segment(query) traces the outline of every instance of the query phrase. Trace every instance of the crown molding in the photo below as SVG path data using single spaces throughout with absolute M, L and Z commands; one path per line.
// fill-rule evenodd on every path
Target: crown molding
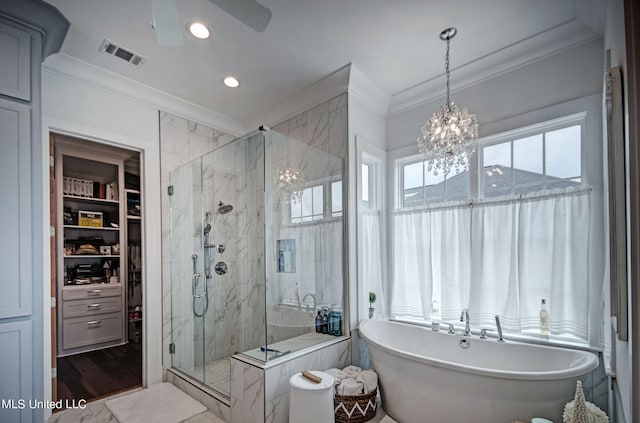
M 378 114 L 386 118 L 387 113 L 388 113 L 391 96 L 372 81 L 362 72 L 359 69 L 353 62 L 350 66 L 349 85 L 349 94 L 355 97 Z
M 527 65 L 566 50 L 573 48 L 601 37 L 599 33 L 594 33 L 592 29 L 577 19 L 573 19 L 548 30 L 511 45 L 505 48 L 460 66 L 452 70 L 451 92 L 455 92 Z M 414 108 L 444 97 L 444 73 L 408 89 L 392 95 L 390 100 L 388 116 L 399 114 Z
M 242 122 L 178 97 L 121 76 L 64 53 L 58 53 L 46 59 L 42 67 L 44 73 L 48 73 L 74 81 L 86 84 L 105 91 L 116 94 L 129 100 L 185 118 L 233 135 L 238 136 L 245 133 L 245 126 Z

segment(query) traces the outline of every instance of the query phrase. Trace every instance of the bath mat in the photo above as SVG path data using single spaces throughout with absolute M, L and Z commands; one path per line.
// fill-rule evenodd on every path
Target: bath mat
M 106 401 L 106 406 L 120 423 L 177 423 L 206 411 L 206 407 L 169 383 L 161 383 L 131 394 Z

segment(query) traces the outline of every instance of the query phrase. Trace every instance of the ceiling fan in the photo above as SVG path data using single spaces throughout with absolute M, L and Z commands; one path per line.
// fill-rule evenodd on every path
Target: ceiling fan
M 182 44 L 182 33 L 183 29 L 180 23 L 177 10 L 176 0 L 150 0 L 151 2 L 153 21 L 152 25 L 156 33 L 158 43 L 163 46 L 174 46 Z M 272 13 L 268 8 L 259 3 L 254 0 L 208 0 L 212 3 L 239 21 L 257 32 L 264 32 L 271 19 Z

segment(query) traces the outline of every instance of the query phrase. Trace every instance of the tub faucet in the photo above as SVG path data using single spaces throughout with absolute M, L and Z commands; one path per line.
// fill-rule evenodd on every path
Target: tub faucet
M 464 308 L 461 314 L 460 321 L 461 322 L 465 322 L 464 336 L 470 336 L 471 334 L 470 330 L 469 317 L 469 312 L 468 308 Z
M 495 317 L 496 325 L 498 333 L 498 342 L 505 342 L 504 338 L 503 340 L 503 335 L 500 320 L 499 315 L 496 314 Z
M 314 313 L 317 308 L 316 299 L 315 295 L 311 293 L 308 293 L 303 296 L 302 303 L 305 303 L 306 298 L 309 296 L 313 299 L 313 307 Z M 309 309 L 309 305 L 307 304 L 305 304 L 307 310 Z

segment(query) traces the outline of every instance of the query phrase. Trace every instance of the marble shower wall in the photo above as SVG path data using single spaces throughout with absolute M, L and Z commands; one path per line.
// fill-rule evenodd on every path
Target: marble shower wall
M 175 332 L 173 336 L 176 345 L 175 364 L 181 367 L 193 366 L 203 362 L 204 339 L 194 335 L 201 332 L 202 319 L 193 319 L 191 299 L 192 250 L 201 240 L 201 217 L 194 215 L 193 210 L 201 210 L 201 166 L 197 163 L 192 167 L 184 166 L 209 152 L 234 140 L 234 136 L 161 111 L 160 116 L 161 179 L 162 193 L 162 238 L 163 316 L 163 351 L 168 351 L 172 338 L 172 312 L 175 318 Z M 174 197 L 169 197 L 167 189 L 171 183 L 170 174 L 180 168 L 173 176 L 176 184 Z M 178 309 L 172 310 L 172 281 L 181 284 L 182 288 L 175 291 L 176 295 L 173 301 Z M 170 354 L 163 354 L 163 365 L 166 369 L 172 366 Z M 172 240 L 174 245 L 172 255 Z
M 232 136 L 166 113 L 161 113 L 161 164 L 163 187 L 174 184 L 174 193 L 171 197 L 163 190 L 163 240 L 163 332 L 165 349 L 173 338 L 176 349 L 173 359 L 173 367 L 186 370 L 229 356 L 235 352 L 255 348 L 265 343 L 264 308 L 265 284 L 263 267 L 264 233 L 263 188 L 264 184 L 263 133 L 258 133 L 250 138 L 237 139 Z M 194 318 L 191 285 L 193 270 L 192 254 L 198 254 L 197 271 L 204 274 L 203 227 L 210 223 L 209 243 L 224 245 L 225 250 L 222 254 L 211 248 L 209 265 L 213 276 L 207 280 L 209 307 L 204 316 Z M 225 275 L 217 275 L 214 271 L 215 264 L 221 260 L 227 265 L 228 271 Z M 219 213 L 219 201 L 234 207 L 231 212 L 224 214 Z M 196 300 L 195 307 L 200 314 L 204 309 L 205 301 Z M 172 368 L 171 356 L 166 354 L 164 365 Z M 191 370 L 190 374 L 198 375 L 201 370 Z

